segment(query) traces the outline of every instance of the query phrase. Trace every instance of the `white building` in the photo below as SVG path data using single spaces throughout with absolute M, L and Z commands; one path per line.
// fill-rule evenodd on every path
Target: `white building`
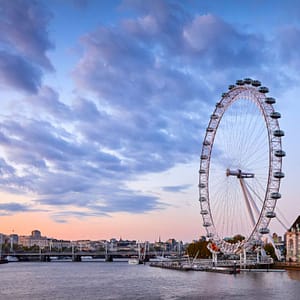
M 286 261 L 295 262 L 300 262 L 300 216 L 298 216 L 298 217 L 293 224 L 290 229 L 286 232 L 285 236 L 286 244 Z
M 49 245 L 49 241 L 47 237 L 45 237 L 41 236 L 41 232 L 38 230 L 33 230 L 30 236 L 19 236 L 19 240 L 18 243 L 23 246 L 30 247 L 34 246 L 38 246 L 42 248 L 48 247 Z

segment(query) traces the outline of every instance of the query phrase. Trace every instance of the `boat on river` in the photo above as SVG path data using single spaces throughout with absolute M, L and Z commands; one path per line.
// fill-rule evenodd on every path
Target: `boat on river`
M 143 264 L 143 261 L 137 256 L 135 257 L 130 257 L 128 260 L 128 264 L 135 265 Z
M 6 258 L 7 261 L 10 262 L 18 262 L 19 260 L 16 256 L 12 255 L 7 255 Z
M 137 265 L 145 263 L 146 259 L 146 247 L 147 245 L 143 243 L 138 243 L 138 254 L 137 256 L 133 256 L 128 259 L 128 263 L 132 265 Z

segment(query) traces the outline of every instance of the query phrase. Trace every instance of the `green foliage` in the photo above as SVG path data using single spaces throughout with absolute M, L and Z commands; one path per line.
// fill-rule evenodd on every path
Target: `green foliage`
M 270 243 L 268 243 L 264 245 L 264 248 L 266 252 L 266 254 L 271 256 L 274 260 L 275 261 L 276 259 L 276 261 L 278 260 L 276 254 L 275 255 L 275 250 L 272 244 Z
M 225 240 L 229 243 L 230 243 L 234 244 L 238 242 L 239 241 L 241 241 L 245 239 L 245 237 L 239 234 L 236 235 L 232 238 Z
M 193 257 L 193 258 L 197 256 L 197 258 L 209 258 L 211 257 L 211 253 L 207 248 L 208 242 L 206 241 L 201 240 L 194 243 L 189 244 L 187 248 L 186 253 L 187 254 L 191 257 Z

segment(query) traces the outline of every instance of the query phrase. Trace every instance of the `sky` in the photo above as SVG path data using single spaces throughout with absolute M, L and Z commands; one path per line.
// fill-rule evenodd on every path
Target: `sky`
M 276 205 L 290 226 L 300 213 L 298 190 L 299 142 L 298 122 L 300 109 L 299 69 L 300 65 L 300 2 L 289 0 L 218 1 L 118 0 L 97 1 L 93 0 L 0 0 L 0 233 L 28 235 L 37 228 L 46 236 L 65 239 L 106 239 L 113 238 L 152 240 L 173 238 L 189 242 L 204 234 L 198 199 L 198 181 L 199 157 L 206 126 L 216 103 L 229 84 L 247 77 L 260 80 L 270 89 L 270 94 L 277 99 L 276 108 L 283 115 L 279 125 L 285 132 L 283 147 L 287 154 L 282 167 L 286 175 L 281 186 L 282 199 Z M 274 231 L 282 234 L 284 229 L 274 224 Z

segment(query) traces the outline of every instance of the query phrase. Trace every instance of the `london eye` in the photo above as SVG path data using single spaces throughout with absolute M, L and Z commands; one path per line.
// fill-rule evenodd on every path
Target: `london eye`
M 242 250 L 247 250 L 251 249 L 260 243 L 262 237 L 270 233 L 269 225 L 271 220 L 276 217 L 275 209 L 276 203 L 282 196 L 279 192 L 280 182 L 284 175 L 282 171 L 282 158 L 286 155 L 282 148 L 281 138 L 285 135 L 279 126 L 280 113 L 274 109 L 275 98 L 267 96 L 269 92 L 267 87 L 262 86 L 260 81 L 246 78 L 242 80 L 237 80 L 235 85 L 230 85 L 227 92 L 223 93 L 216 105 L 210 117 L 203 142 L 200 160 L 199 179 L 199 192 L 200 212 L 207 237 L 220 252 L 230 254 L 237 253 Z M 241 240 L 234 240 L 234 236 L 243 236 Z

